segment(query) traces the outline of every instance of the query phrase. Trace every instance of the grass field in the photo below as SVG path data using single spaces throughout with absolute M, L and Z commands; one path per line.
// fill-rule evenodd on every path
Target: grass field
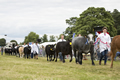
M 76 64 L 74 58 L 73 61 L 70 63 L 67 59 L 65 63 L 63 63 L 58 60 L 58 62 L 50 62 L 45 59 L 47 58 L 41 57 L 40 56 L 38 60 L 32 59 L 26 59 L 20 58 L 13 56 L 4 55 L 0 55 L 0 80 L 120 80 L 120 60 L 116 61 L 114 61 L 114 65 L 113 68 L 110 68 L 110 61 L 107 62 L 107 65 L 103 65 L 104 60 L 103 62 L 102 60 L 102 65 L 98 65 L 98 61 L 93 61 L 95 62 L 95 66 L 92 66 L 91 64 L 91 60 L 83 60 L 83 65 Z

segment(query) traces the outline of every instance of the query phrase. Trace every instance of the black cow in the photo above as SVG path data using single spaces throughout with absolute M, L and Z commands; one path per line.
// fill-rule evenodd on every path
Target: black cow
M 13 55 L 12 54 L 12 49 L 10 48 L 5 48 L 5 54 Z
M 25 59 L 27 55 L 27 58 L 30 58 L 31 51 L 31 47 L 29 45 L 25 47 L 24 50 L 24 55 Z
M 61 41 L 63 42 L 58 42 L 56 46 L 56 58 L 55 62 L 57 62 L 58 53 L 61 52 L 62 52 L 63 60 L 63 64 L 65 61 L 65 55 L 71 54 L 69 55 L 71 56 L 70 63 L 72 60 L 72 52 L 71 41 Z
M 16 55 L 16 50 L 14 46 L 11 50 L 12 50 L 13 55 Z
M 19 50 L 19 47 L 21 47 L 21 46 L 17 46 L 16 51 L 16 57 L 19 55 L 20 58 Z
M 93 42 L 94 44 L 94 39 L 93 34 L 88 34 L 88 36 L 86 37 L 80 36 L 82 37 L 75 37 L 72 41 L 72 46 L 74 53 L 74 55 L 76 59 L 76 64 L 78 61 L 81 66 L 82 64 L 82 56 L 83 58 L 82 53 L 88 54 L 86 53 L 89 53 L 91 54 L 92 65 L 95 65 L 93 60 L 94 56 L 94 47 Z M 78 56 L 76 55 L 76 51 L 78 51 Z
M 55 58 L 55 50 L 54 46 L 56 45 L 47 45 L 45 49 L 47 56 L 47 62 L 48 60 L 48 55 L 51 62 L 51 59 L 53 62 Z M 52 60 L 52 55 L 54 55 L 54 59 Z

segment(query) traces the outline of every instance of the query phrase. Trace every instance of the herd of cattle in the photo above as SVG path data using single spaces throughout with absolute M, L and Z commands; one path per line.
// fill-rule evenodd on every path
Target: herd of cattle
M 14 55 L 16 55 L 16 58 L 18 55 L 21 59 L 24 55 L 25 59 L 26 57 L 29 58 L 30 58 L 31 51 L 31 47 L 29 45 L 25 47 L 20 46 L 19 45 L 16 49 L 14 45 L 11 49 L 6 49 L 5 47 L 5 54 Z
M 84 36 L 78 37 L 76 37 L 71 40 L 60 42 L 59 42 L 55 45 L 48 45 L 45 47 L 45 51 L 47 56 L 47 62 L 48 60 L 57 62 L 58 54 L 60 52 L 62 52 L 63 60 L 63 64 L 65 61 L 65 55 L 69 55 L 68 54 L 71 56 L 70 63 L 72 60 L 72 50 L 73 50 L 75 58 L 75 62 L 80 64 L 81 66 L 82 64 L 82 53 L 86 53 L 84 54 L 90 53 L 91 55 L 92 66 L 93 65 L 95 65 L 94 60 L 94 38 L 93 34 L 88 34 L 85 38 Z M 18 53 L 20 58 L 21 57 L 24 55 L 26 59 L 26 55 L 28 59 L 28 56 L 29 58 L 31 52 L 31 48 L 32 47 L 28 46 L 24 48 L 19 46 L 20 47 L 15 48 L 17 49 L 13 48 L 11 49 L 13 50 L 6 50 L 5 53 L 6 53 L 10 52 L 8 53 L 12 54 L 12 52 L 16 54 L 17 55 Z M 120 41 L 120 36 L 116 36 L 118 37 L 113 38 L 111 45 L 111 53 L 110 51 L 111 59 L 112 59 L 111 62 L 111 67 L 113 67 L 113 58 L 115 57 L 116 51 L 120 51 L 120 46 L 119 46 L 120 44 L 119 39 Z M 52 59 L 52 55 L 54 55 L 54 59 Z M 48 58 L 49 56 L 49 60 Z M 56 57 L 56 61 L 55 59 Z

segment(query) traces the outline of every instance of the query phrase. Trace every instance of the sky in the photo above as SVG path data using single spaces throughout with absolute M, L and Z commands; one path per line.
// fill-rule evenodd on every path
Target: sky
M 24 41 L 25 36 L 26 36 L 32 31 L 36 33 L 41 37 L 45 34 L 47 34 L 49 38 L 50 34 L 51 35 L 57 36 L 65 31 L 65 29 L 70 25 L 66 24 L 65 20 L 70 18 L 73 17 L 79 17 L 79 15 L 84 11 L 88 9 L 86 8 L 93 7 L 103 7 L 107 10 L 112 12 L 115 8 L 116 9 L 119 11 L 120 11 L 120 0 L 0 0 L 0 38 L 5 38 L 7 41 L 8 42 L 11 40 L 15 40 L 19 43 Z M 6 34 L 7 34 L 7 36 L 3 36 Z

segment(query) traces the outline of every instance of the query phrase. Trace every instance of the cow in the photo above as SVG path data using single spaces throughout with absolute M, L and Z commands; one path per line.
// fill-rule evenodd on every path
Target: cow
M 27 59 L 30 58 L 31 51 L 31 47 L 29 45 L 25 47 L 24 48 L 24 55 L 25 59 L 27 55 Z
M 17 46 L 16 51 L 16 57 L 19 55 L 20 58 L 19 49 L 19 48 L 22 46 Z
M 47 62 L 48 60 L 48 55 L 51 62 L 52 61 L 54 61 L 55 57 L 55 50 L 54 46 L 56 45 L 48 45 L 45 47 L 45 51 L 47 55 Z M 52 55 L 54 55 L 54 59 L 52 60 Z
M 65 63 L 65 55 L 71 54 L 69 55 L 71 56 L 70 63 L 72 60 L 72 50 L 71 41 L 70 40 L 66 41 L 58 42 L 56 46 L 56 58 L 55 62 L 57 62 L 58 53 L 61 52 L 62 52 L 63 59 L 63 63 Z
M 12 54 L 15 55 L 16 55 L 16 50 L 14 46 L 11 50 L 12 50 Z
M 5 48 L 5 54 L 13 55 L 12 54 L 12 49 L 10 48 Z
M 20 58 L 23 58 L 24 54 L 24 47 L 19 47 L 19 50 Z
M 111 51 L 109 53 L 111 57 L 111 66 L 109 67 L 113 68 L 113 61 L 117 51 L 119 51 L 120 53 L 120 35 L 115 36 L 112 40 L 111 45 Z
M 93 42 L 94 44 L 94 38 L 93 34 L 88 34 L 88 36 L 84 37 L 86 36 L 77 37 L 73 38 L 72 43 L 72 48 L 74 52 L 74 54 L 76 61 L 76 65 L 78 62 L 81 66 L 82 64 L 82 56 L 83 58 L 82 53 L 88 54 L 86 53 L 89 53 L 91 54 L 92 65 L 95 65 L 93 60 L 94 58 L 94 47 Z M 76 51 L 78 51 L 78 55 L 77 57 Z

